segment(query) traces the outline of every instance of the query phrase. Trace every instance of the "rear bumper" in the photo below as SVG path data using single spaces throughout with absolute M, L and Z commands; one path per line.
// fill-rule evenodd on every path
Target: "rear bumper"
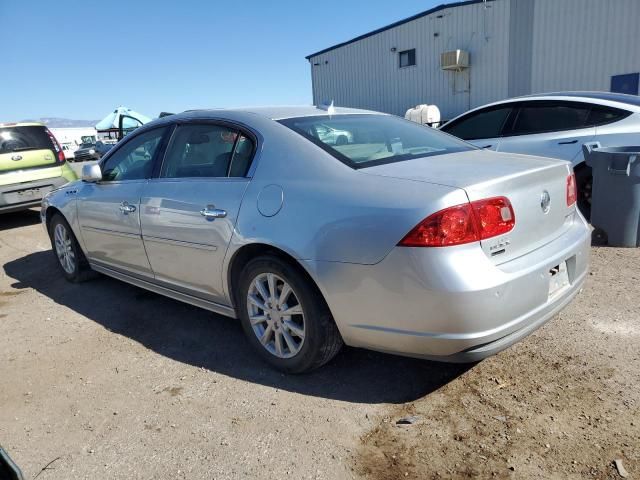
M 353 346 L 410 356 L 450 362 L 473 362 L 497 353 L 530 334 L 566 306 L 580 290 L 587 275 L 591 233 L 583 218 L 577 213 L 573 225 L 562 236 L 542 247 L 521 257 L 497 266 L 490 261 L 477 244 L 443 248 L 395 248 L 381 263 L 374 265 L 354 265 L 326 262 L 308 262 L 309 271 L 316 278 L 346 343 Z M 549 270 L 565 261 L 570 284 L 549 297 Z
M 0 185 L 0 213 L 5 213 L 23 210 L 40 206 L 42 198 L 50 191 L 62 186 L 70 181 L 64 177 L 61 176 L 49 178 L 5 185 Z

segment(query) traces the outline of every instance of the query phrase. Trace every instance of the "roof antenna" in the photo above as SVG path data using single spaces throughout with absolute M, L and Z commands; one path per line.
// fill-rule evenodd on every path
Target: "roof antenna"
M 326 110 L 329 116 L 334 115 L 335 113 L 334 101 L 332 100 L 329 105 L 327 102 L 325 102 L 319 106 L 317 107 L 322 110 Z

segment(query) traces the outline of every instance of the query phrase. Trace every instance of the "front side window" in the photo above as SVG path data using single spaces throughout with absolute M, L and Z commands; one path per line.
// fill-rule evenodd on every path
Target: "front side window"
M 237 130 L 223 125 L 205 124 L 185 125 L 179 126 L 174 135 L 166 155 L 160 174 L 161 178 L 187 178 L 210 177 L 245 176 L 253 153 L 253 141 Z
M 150 178 L 153 168 L 153 159 L 157 151 L 167 127 L 150 130 L 137 136 L 123 145 L 109 157 L 105 161 L 101 166 L 103 174 L 103 181 L 113 181 L 138 180 Z
M 590 111 L 590 106 L 585 104 L 574 104 L 567 102 L 546 102 L 532 102 L 523 104 L 520 109 L 515 120 L 511 134 L 516 135 L 532 134 L 556 131 L 563 131 L 584 128 Z
M 405 51 L 399 52 L 399 67 L 401 68 L 416 65 L 416 53 L 415 49 L 411 49 Z
M 322 148 L 342 162 L 354 168 L 361 168 L 415 158 L 472 150 L 470 145 L 441 133 L 434 129 L 390 115 L 355 114 L 351 115 L 317 116 L 286 119 L 280 122 Z M 332 132 L 329 136 L 326 132 L 327 128 Z
M 442 130 L 450 134 L 465 140 L 487 139 L 499 137 L 507 119 L 512 110 L 510 106 L 494 107 L 469 114 L 443 127 Z

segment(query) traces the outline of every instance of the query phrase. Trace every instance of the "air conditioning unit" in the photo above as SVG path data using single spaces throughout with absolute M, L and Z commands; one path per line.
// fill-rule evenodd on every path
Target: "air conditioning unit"
M 457 50 L 445 52 L 441 54 L 441 70 L 449 70 L 460 71 L 464 69 L 469 68 L 470 64 L 469 59 L 469 52 L 459 49 Z

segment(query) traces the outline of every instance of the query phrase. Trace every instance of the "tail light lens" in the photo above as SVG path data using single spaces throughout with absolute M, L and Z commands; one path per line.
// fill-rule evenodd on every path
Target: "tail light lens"
M 49 129 L 45 128 L 45 130 L 55 148 L 56 152 L 57 161 L 56 163 L 60 164 L 64 163 L 66 159 L 65 158 L 64 152 L 57 140 L 50 131 Z
M 577 200 L 577 188 L 575 174 L 571 173 L 567 178 L 566 191 L 566 200 L 567 206 L 571 206 L 575 204 Z
M 515 225 L 515 215 L 510 201 L 505 197 L 495 197 L 493 198 L 476 201 L 471 203 L 474 210 L 479 231 L 479 239 L 482 240 L 506 233 L 512 230 Z
M 408 247 L 438 247 L 458 245 L 475 242 L 509 232 L 515 227 L 515 215 L 510 201 L 505 197 L 495 197 L 447 208 L 431 215 L 421 222 L 404 237 L 398 245 Z

